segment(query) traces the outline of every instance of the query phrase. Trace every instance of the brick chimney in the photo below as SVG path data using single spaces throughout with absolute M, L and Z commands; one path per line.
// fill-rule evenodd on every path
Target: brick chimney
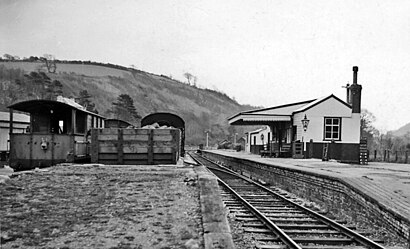
M 349 86 L 350 93 L 350 97 L 349 99 L 351 103 L 352 107 L 352 113 L 361 113 L 361 96 L 362 86 L 358 84 L 357 83 L 357 76 L 358 68 L 359 67 L 355 66 L 353 68 L 353 84 Z

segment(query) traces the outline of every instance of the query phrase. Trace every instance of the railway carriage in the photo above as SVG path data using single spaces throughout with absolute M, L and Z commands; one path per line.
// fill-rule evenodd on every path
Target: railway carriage
M 57 163 L 66 162 L 84 161 L 90 159 L 90 151 L 89 147 L 90 141 L 89 130 L 92 128 L 104 128 L 104 122 L 105 118 L 97 114 L 88 111 L 73 100 L 61 97 L 56 100 L 31 100 L 17 103 L 9 106 L 10 112 L 10 152 L 9 163 L 12 168 L 19 170 L 32 169 L 36 167 L 45 167 L 53 165 Z M 14 111 L 24 112 L 30 114 L 30 122 L 28 127 L 26 133 L 22 134 L 15 133 L 13 127 Z

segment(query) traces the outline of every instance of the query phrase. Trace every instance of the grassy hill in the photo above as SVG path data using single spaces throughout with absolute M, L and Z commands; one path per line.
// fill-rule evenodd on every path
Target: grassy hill
M 407 123 L 407 124 L 392 132 L 393 135 L 396 136 L 405 136 L 406 134 L 410 134 L 410 123 Z
M 210 130 L 210 143 L 213 144 L 224 139 L 232 140 L 233 134 L 237 133 L 242 136 L 244 128 L 229 126 L 227 118 L 241 111 L 252 109 L 255 107 L 241 105 L 223 93 L 208 89 L 202 89 L 169 78 L 132 69 L 120 69 L 98 65 L 83 64 L 57 63 L 57 70 L 54 74 L 46 73 L 51 79 L 60 81 L 63 85 L 63 96 L 78 96 L 81 90 L 87 90 L 92 96 L 91 100 L 96 106 L 99 113 L 107 117 L 112 117 L 109 111 L 120 94 L 127 94 L 131 96 L 138 113 L 143 117 L 148 114 L 156 112 L 172 112 L 182 117 L 186 123 L 186 130 L 187 144 L 194 144 L 205 143 L 205 130 Z M 0 66 L 0 86 L 4 90 L 0 95 L 0 110 L 5 110 L 8 105 L 12 103 L 32 98 L 26 95 L 24 89 L 17 89 L 16 80 L 24 80 L 24 74 L 37 70 L 42 63 L 36 62 L 21 62 L 15 61 L 11 62 L 1 61 Z

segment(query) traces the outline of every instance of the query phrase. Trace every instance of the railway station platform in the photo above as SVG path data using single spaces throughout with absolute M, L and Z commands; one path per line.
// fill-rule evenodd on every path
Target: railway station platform
M 369 162 L 368 165 L 348 164 L 341 163 L 334 161 L 323 161 L 319 159 L 268 158 L 242 151 L 238 152 L 231 150 L 205 150 L 202 154 L 211 159 L 215 159 L 226 163 L 233 162 L 238 165 L 242 162 L 247 165 L 240 169 L 251 174 L 265 174 L 265 179 L 276 174 L 282 174 L 282 178 L 302 179 L 305 185 L 299 185 L 295 182 L 289 181 L 288 185 L 298 185 L 294 188 L 302 188 L 308 184 L 325 188 L 336 188 L 334 182 L 338 182 L 342 187 L 338 186 L 337 191 L 342 192 L 347 190 L 351 193 L 358 193 L 358 199 L 362 200 L 363 206 L 373 206 L 373 214 L 380 211 L 384 218 L 389 220 L 395 230 L 399 230 L 402 236 L 409 239 L 410 215 L 410 164 L 383 163 L 377 162 Z M 272 170 L 261 165 L 273 166 L 276 169 Z M 250 172 L 250 167 L 256 167 L 255 172 Z M 312 194 L 315 190 L 310 189 L 308 194 Z M 295 171 L 299 176 L 291 175 Z M 323 183 L 323 178 L 328 183 Z M 302 175 L 308 175 L 309 179 Z

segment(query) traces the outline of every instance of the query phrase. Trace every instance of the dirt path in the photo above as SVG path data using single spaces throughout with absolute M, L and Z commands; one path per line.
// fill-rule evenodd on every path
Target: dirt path
M 47 171 L 37 171 L 27 174 L 22 174 L 0 185 L 1 248 L 162 248 L 203 248 L 203 232 L 198 189 L 195 185 L 196 177 L 191 168 L 172 166 L 109 166 L 87 165 L 73 165 L 52 167 Z

